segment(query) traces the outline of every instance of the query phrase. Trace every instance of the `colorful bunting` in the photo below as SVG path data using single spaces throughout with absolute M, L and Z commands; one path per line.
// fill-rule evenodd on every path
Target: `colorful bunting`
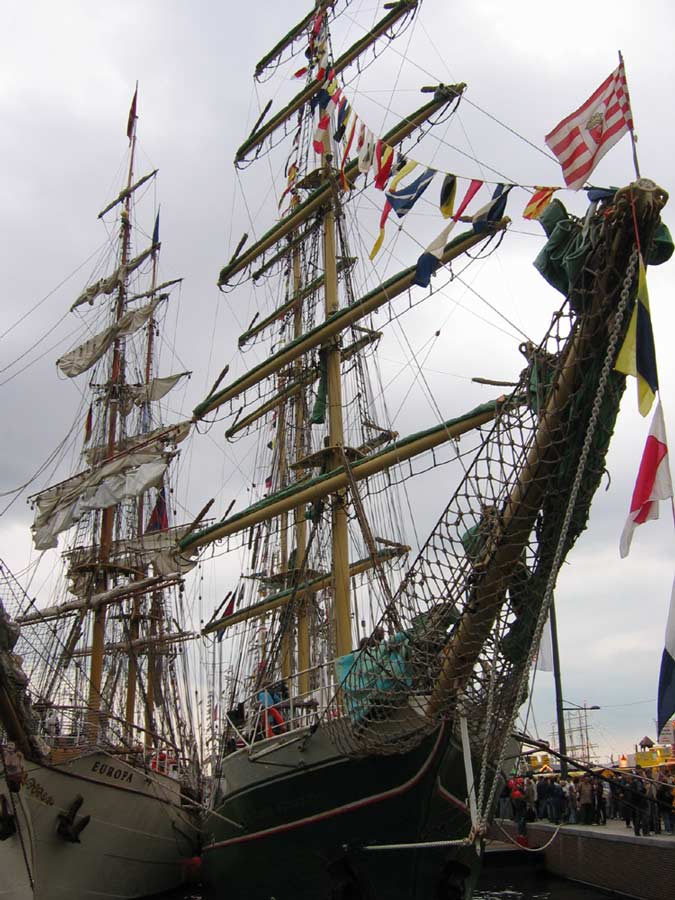
M 374 185 L 378 189 L 383 191 L 391 174 L 394 158 L 394 152 L 392 148 L 385 144 L 379 139 L 375 146 L 375 176 Z
M 398 185 L 402 178 L 415 168 L 418 163 L 408 160 L 394 178 L 386 195 L 386 201 L 380 221 L 380 233 L 370 255 L 371 261 L 377 255 L 384 239 L 385 223 L 392 208 L 399 218 L 403 218 L 413 207 L 425 191 L 436 174 L 436 170 L 428 168 L 408 185 L 399 189 Z
M 491 223 L 501 219 L 505 210 L 507 199 L 512 186 L 507 187 L 503 184 L 498 184 L 493 194 L 491 201 L 480 209 L 472 218 L 472 224 L 475 233 L 481 233 L 486 230 Z
M 651 409 L 658 387 L 658 378 L 653 333 L 650 315 L 649 300 L 644 263 L 640 257 L 637 298 L 626 335 L 615 364 L 615 369 L 623 374 L 635 376 L 637 380 L 638 396 L 638 407 L 642 416 L 646 416 Z
M 483 184 L 480 180 L 475 179 L 471 183 L 459 207 L 452 217 L 452 221 L 445 227 L 426 249 L 418 259 L 413 284 L 423 287 L 429 287 L 431 276 L 440 268 L 443 251 L 449 235 L 472 199 Z
M 449 235 L 456 223 L 453 219 L 440 233 L 432 242 L 418 259 L 413 284 L 423 287 L 429 287 L 431 276 L 440 268 L 443 251 Z
M 347 191 L 351 187 L 348 183 L 345 174 L 345 167 L 349 154 L 354 138 L 356 130 L 356 126 L 358 121 L 356 114 L 354 114 L 352 126 L 343 157 L 340 172 L 340 179 L 343 191 Z
M 344 96 L 342 96 L 339 103 L 338 107 L 336 129 L 333 136 L 335 141 L 339 143 L 343 140 L 345 132 L 349 119 L 351 111 L 351 108 Z
M 524 219 L 537 220 L 551 202 L 553 195 L 558 189 L 557 187 L 543 187 L 535 186 L 535 191 L 522 213 Z
M 327 135 L 330 122 L 330 113 L 324 113 L 319 119 L 314 135 L 313 144 L 313 148 L 318 155 L 322 155 L 324 151 L 325 147 L 324 139 Z
M 453 222 L 457 222 L 473 198 L 484 182 L 478 179 L 472 179 L 466 193 L 459 207 L 453 216 Z
M 450 174 L 445 176 L 441 189 L 440 200 L 440 210 L 444 218 L 448 218 L 452 217 L 457 185 L 457 180 L 454 175 Z
M 360 173 L 367 174 L 370 170 L 373 164 L 375 149 L 375 139 L 373 133 L 364 124 L 359 135 L 358 154 L 358 168 Z

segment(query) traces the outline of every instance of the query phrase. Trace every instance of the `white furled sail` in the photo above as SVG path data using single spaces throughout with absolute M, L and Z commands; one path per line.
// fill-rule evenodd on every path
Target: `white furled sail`
M 61 372 L 68 377 L 74 377 L 86 371 L 97 362 L 112 345 L 117 338 L 132 335 L 142 327 L 153 314 L 162 297 L 156 297 L 149 304 L 136 310 L 128 311 L 114 324 L 57 360 L 57 365 Z
M 147 384 L 127 385 L 125 389 L 125 395 L 121 402 L 120 407 L 121 415 L 126 416 L 131 412 L 134 406 L 140 407 L 148 402 L 159 401 L 175 387 L 181 379 L 190 374 L 188 371 L 174 375 L 151 379 Z
M 167 443 L 177 444 L 188 438 L 192 425 L 192 420 L 187 420 L 172 425 L 161 426 L 150 432 L 128 436 L 120 440 L 116 445 L 115 450 L 116 454 L 133 450 L 138 447 L 146 445 L 151 442 L 160 441 Z M 99 464 L 109 456 L 109 447 L 105 444 L 92 447 L 83 452 L 84 458 L 89 465 L 93 466 Z
M 147 489 L 160 483 L 172 454 L 166 452 L 161 442 L 143 447 L 132 453 L 112 460 L 94 471 L 83 473 L 38 495 L 36 499 L 37 512 L 33 526 L 35 549 L 42 550 L 57 546 L 57 535 L 77 522 L 86 512 L 115 505 L 125 499 L 138 496 Z
M 98 295 L 102 294 L 109 295 L 125 281 L 126 277 L 134 271 L 154 252 L 158 249 L 159 244 L 154 244 L 128 262 L 119 266 L 111 275 L 100 279 L 84 291 L 71 306 L 70 312 L 87 302 L 91 306 Z

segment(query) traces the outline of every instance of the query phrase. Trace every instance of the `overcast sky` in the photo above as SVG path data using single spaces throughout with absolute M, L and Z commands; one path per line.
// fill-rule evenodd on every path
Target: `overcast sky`
M 255 62 L 308 10 L 305 2 L 238 4 L 210 2 L 34 2 L 6 5 L 0 44 L 0 108 L 3 124 L 0 175 L 0 259 L 4 288 L 2 332 L 24 319 L 0 339 L 0 385 L 3 414 L 0 491 L 26 482 L 73 425 L 85 384 L 57 379 L 54 360 L 72 345 L 77 324 L 65 312 L 87 282 L 107 233 L 95 216 L 120 188 L 126 152 L 126 118 L 135 82 L 139 80 L 139 173 L 159 166 L 157 199 L 162 201 L 162 278 L 185 277 L 175 303 L 176 345 L 163 347 L 166 365 L 192 368 L 194 375 L 167 409 L 171 420 L 190 413 L 227 361 L 237 371 L 236 337 L 252 317 L 257 298 L 248 290 L 222 296 L 214 283 L 244 230 L 260 234 L 271 225 L 270 176 L 280 169 L 263 162 L 236 176 L 232 157 L 270 96 L 278 109 L 297 87 L 289 75 L 302 61 L 283 66 L 276 81 L 253 86 Z M 675 9 L 668 1 L 553 3 L 425 0 L 414 23 L 389 53 L 357 76 L 348 70 L 346 94 L 359 113 L 378 134 L 426 99 L 417 92 L 421 84 L 467 81 L 468 90 L 458 115 L 413 152 L 416 159 L 463 176 L 527 184 L 563 184 L 559 167 L 544 154 L 543 135 L 588 97 L 617 64 L 617 50 L 624 51 L 643 174 L 668 189 L 672 183 Z M 645 733 L 654 738 L 656 688 L 672 579 L 675 538 L 670 510 L 638 531 L 629 560 L 620 561 L 617 549 L 649 423 L 637 416 L 634 385 L 629 383 L 609 460 L 609 474 L 595 500 L 590 526 L 565 564 L 556 592 L 565 696 L 572 703 L 602 706 L 592 715 L 593 739 L 608 753 L 628 752 Z M 470 385 L 471 375 L 514 379 L 519 371 L 518 336 L 465 287 L 456 284 L 414 322 L 406 317 L 407 344 L 399 333 L 381 347 L 383 380 L 394 379 L 413 349 L 424 348 L 424 373 L 444 416 L 454 416 L 493 393 Z M 560 300 L 530 266 L 542 243 L 536 224 L 521 219 L 527 193 L 514 189 L 507 212 L 514 222 L 498 256 L 469 270 L 468 283 L 525 333 L 537 339 Z M 183 452 L 183 503 L 192 514 L 214 493 L 220 515 L 234 497 L 241 509 L 247 502 L 238 456 L 224 442 L 220 425 Z M 672 263 L 648 273 L 666 425 L 675 430 L 675 373 L 668 341 L 674 324 Z M 0 556 L 21 573 L 38 557 L 31 548 L 30 513 L 23 495 L 0 519 Z M 410 365 L 392 384 L 394 426 L 403 433 L 432 424 L 431 410 Z M 405 223 L 410 236 L 383 253 L 382 266 L 415 262 L 415 247 L 440 229 L 440 221 L 422 212 Z M 382 3 L 355 0 L 335 25 L 337 54 L 382 13 Z M 623 185 L 634 177 L 629 140 L 625 137 L 597 167 L 594 183 Z M 221 599 L 234 569 L 216 575 L 205 566 L 193 623 Z M 539 674 L 533 729 L 548 738 L 553 714 L 551 675 Z M 382 197 L 370 189 L 358 203 L 369 247 Z M 56 559 L 48 552 L 30 586 L 38 595 Z M 582 213 L 586 197 L 565 191 L 558 196 L 575 212 Z M 429 523 L 439 513 L 427 490 Z M 675 216 L 670 205 L 663 216 L 674 232 Z M 27 494 L 46 485 L 38 480 Z

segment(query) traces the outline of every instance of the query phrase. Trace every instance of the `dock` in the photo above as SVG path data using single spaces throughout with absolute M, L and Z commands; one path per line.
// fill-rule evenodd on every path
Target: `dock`
M 627 828 L 623 820 L 607 820 L 607 825 L 556 825 L 541 821 L 527 824 L 527 841 L 530 848 L 520 848 L 516 844 L 517 833 L 515 823 L 509 820 L 497 820 L 493 825 L 486 848 L 488 866 L 509 857 L 509 862 L 517 860 L 518 864 L 542 862 L 546 871 L 564 878 L 610 891 L 639 900 L 670 900 L 675 894 L 675 835 L 636 836 L 632 828 Z

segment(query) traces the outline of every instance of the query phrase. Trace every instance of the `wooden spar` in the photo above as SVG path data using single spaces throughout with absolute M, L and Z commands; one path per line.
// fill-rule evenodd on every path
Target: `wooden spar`
M 540 421 L 522 473 L 511 493 L 499 523 L 499 534 L 494 536 L 491 546 L 486 548 L 486 554 L 492 552 L 487 570 L 476 584 L 469 608 L 464 613 L 449 642 L 444 649 L 441 671 L 429 701 L 428 714 L 435 716 L 447 701 L 448 696 L 457 688 L 459 677 L 478 655 L 493 625 L 496 615 L 504 600 L 504 596 L 513 568 L 522 556 L 523 548 L 534 524 L 546 487 L 544 474 L 554 457 L 554 432 L 559 427 L 561 414 L 575 386 L 584 357 L 579 355 L 579 344 L 589 341 L 584 332 L 576 330 L 568 344 L 560 374 Z
M 249 266 L 262 254 L 296 229 L 311 217 L 318 214 L 323 205 L 330 201 L 334 191 L 334 187 L 331 181 L 327 180 L 302 203 L 296 207 L 280 222 L 265 234 L 241 256 L 232 260 L 221 270 L 218 281 L 219 286 L 227 284 L 229 279 Z M 386 145 L 396 148 L 399 144 L 433 115 L 453 100 L 460 96 L 467 85 L 460 84 L 451 86 L 439 85 L 433 99 L 402 120 L 381 138 Z M 348 181 L 358 173 L 358 160 L 355 159 L 345 167 L 345 175 Z
M 316 366 L 303 369 L 302 364 L 297 361 L 294 371 L 298 372 L 297 378 L 290 385 L 257 408 L 250 414 L 237 420 L 225 433 L 226 438 L 230 438 L 288 400 L 298 395 L 304 386 L 313 382 L 319 377 L 319 372 Z M 347 347 L 341 350 L 341 358 L 343 362 L 347 360 L 370 343 L 376 342 L 381 336 L 381 332 L 374 332 L 354 342 Z
M 324 276 L 320 275 L 309 284 L 302 288 L 295 291 L 292 297 L 280 307 L 248 329 L 239 336 L 238 345 L 241 348 L 251 339 L 279 320 L 283 318 L 294 309 L 296 305 L 319 289 L 324 283 Z M 339 259 L 337 265 L 338 273 L 341 273 L 358 261 L 353 256 L 348 259 Z
M 184 278 L 175 278 L 155 286 L 148 290 L 138 294 L 133 295 L 127 299 L 130 302 L 149 297 L 169 287 L 171 287 L 182 282 Z M 187 375 L 192 373 L 187 371 L 183 374 Z M 157 248 L 161 245 L 157 244 Z M 165 297 L 169 297 L 168 293 Z
M 140 179 L 134 184 L 121 191 L 117 198 L 110 203 L 99 213 L 97 218 L 101 218 L 118 204 L 128 199 L 133 192 L 140 187 L 157 174 L 158 170 L 157 168 Z
M 330 66 L 337 75 L 351 64 L 383 35 L 400 19 L 416 8 L 419 0 L 401 0 L 363 37 L 356 42 Z M 324 82 L 317 79 L 313 81 L 297 94 L 295 98 L 283 109 L 243 143 L 238 150 L 235 157 L 235 163 L 241 163 L 250 152 L 258 147 L 306 103 L 314 96 Z
M 328 10 L 334 6 L 336 0 L 319 0 L 311 11 L 293 28 L 256 64 L 254 76 L 257 80 L 267 66 L 268 66 L 281 55 L 286 48 L 292 45 L 295 40 L 302 36 L 318 12 Z
M 245 417 L 237 420 L 234 425 L 225 432 L 226 438 L 230 438 L 253 423 L 266 414 L 299 394 L 303 387 L 315 381 L 318 377 L 318 369 L 313 366 L 301 373 L 298 379 L 282 391 L 273 396 L 270 400 L 263 404 Z
M 332 574 L 326 574 L 268 597 L 258 603 L 215 621 L 208 623 L 202 631 L 204 635 L 222 630 L 243 621 L 262 616 L 288 603 L 294 599 L 301 601 L 308 596 L 330 587 L 332 582 Z M 382 550 L 377 553 L 377 564 L 403 556 L 409 552 L 410 548 L 402 545 L 396 549 L 392 548 Z M 349 571 L 350 578 L 371 570 L 376 567 L 371 556 L 350 564 Z M 300 694 L 307 692 L 300 690 Z
M 221 391 L 209 397 L 194 409 L 194 417 L 198 419 L 245 391 L 299 358 L 304 354 L 329 341 L 344 330 L 406 291 L 413 285 L 416 269 L 414 265 L 394 276 L 382 285 L 351 305 L 341 309 L 324 322 L 316 326 Z M 490 230 L 479 233 L 466 232 L 446 246 L 441 261 L 443 265 L 505 228 L 511 220 L 505 218 L 491 225 Z
M 171 645 L 197 639 L 199 635 L 192 632 L 179 632 L 174 634 L 159 635 L 153 639 L 149 638 L 138 638 L 133 640 L 120 642 L 106 645 L 106 653 L 120 651 L 137 651 L 146 649 L 152 646 L 163 645 Z M 85 657 L 91 655 L 91 648 L 84 648 L 79 650 L 74 650 L 71 654 L 72 657 Z M 134 718 L 126 720 L 133 723 Z M 133 657 L 132 653 L 129 657 Z
M 314 479 L 297 483 L 284 492 L 265 499 L 229 519 L 187 536 L 179 543 L 182 551 L 195 549 L 244 530 L 260 522 L 269 520 L 279 515 L 283 510 L 311 503 L 347 487 L 350 480 L 341 465 L 336 469 Z M 460 418 L 450 420 L 421 433 L 400 440 L 385 449 L 352 463 L 352 475 L 356 481 L 372 476 L 457 437 L 492 420 L 497 412 L 497 403 L 488 403 Z
M 85 599 L 74 600 L 19 617 L 15 621 L 22 626 L 40 623 L 63 617 L 79 610 L 92 609 L 96 610 L 114 603 L 120 603 L 138 594 L 142 594 L 154 589 L 164 589 L 180 583 L 182 578 L 179 574 L 168 577 L 162 576 L 151 576 L 141 581 L 133 581 Z

